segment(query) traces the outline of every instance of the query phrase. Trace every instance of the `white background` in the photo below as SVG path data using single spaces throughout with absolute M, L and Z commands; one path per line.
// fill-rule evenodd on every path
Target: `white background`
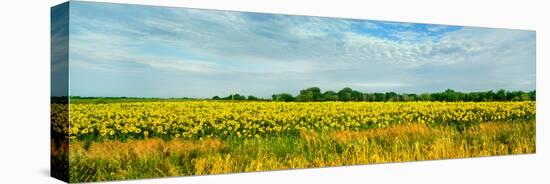
M 537 30 L 537 153 L 529 155 L 509 156 L 386 164 L 265 172 L 192 177 L 178 177 L 161 179 L 135 180 L 116 183 L 289 183 L 459 183 L 549 183 L 550 163 L 549 127 L 544 123 L 548 116 L 548 87 L 544 85 L 550 75 L 543 72 L 550 71 L 547 64 L 542 62 L 550 55 L 544 50 L 550 42 L 549 14 L 545 14 L 549 7 L 544 1 L 530 0 L 506 1 L 500 0 L 458 0 L 452 1 L 430 0 L 379 0 L 370 2 L 355 0 L 299 0 L 151 0 L 106 0 L 106 2 L 117 2 L 216 9 L 338 17 L 411 22 Z M 49 177 L 49 77 L 50 57 L 49 16 L 51 6 L 61 3 L 61 0 L 39 0 L 33 1 L 14 0 L 2 2 L 0 13 L 0 159 L 0 183 L 63 183 Z

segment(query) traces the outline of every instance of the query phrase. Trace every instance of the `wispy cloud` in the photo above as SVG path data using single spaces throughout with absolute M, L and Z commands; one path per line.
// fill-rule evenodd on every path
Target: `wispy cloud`
M 431 26 L 427 28 L 428 31 L 433 32 L 438 32 L 449 28 L 449 26 L 437 25 L 433 26 Z
M 222 72 L 223 70 L 219 68 L 219 65 L 215 63 L 202 61 L 190 60 L 185 60 L 177 58 L 163 58 L 153 57 L 147 56 L 149 57 L 141 57 L 135 60 L 135 62 L 157 68 L 162 69 L 173 70 L 177 70 L 183 72 L 190 72 L 200 74 L 216 74 Z
M 245 82 L 247 86 L 245 91 L 267 97 L 272 92 L 284 88 L 291 93 L 312 85 L 329 88 L 337 88 L 351 85 L 370 90 L 384 90 L 388 88 L 406 92 L 430 91 L 451 88 L 467 90 L 506 88 L 527 90 L 534 89 L 534 83 L 519 82 L 515 84 L 505 85 L 493 81 L 501 80 L 516 81 L 534 81 L 534 32 L 527 31 L 372 21 L 220 11 L 80 2 L 76 1 L 71 19 L 71 59 L 80 64 L 82 70 L 89 71 L 70 75 L 104 75 L 108 72 L 124 71 L 147 72 L 142 76 L 163 75 L 174 77 L 173 81 L 190 84 L 194 81 L 208 81 L 199 89 L 174 92 L 150 92 L 151 95 L 209 96 L 226 94 L 228 90 Z M 76 92 L 93 95 L 106 81 L 95 84 L 76 85 Z M 141 90 L 147 95 L 147 87 L 132 86 L 117 93 L 122 94 L 129 90 Z M 138 75 L 128 75 L 128 80 L 145 80 Z M 171 73 L 180 73 L 176 77 Z

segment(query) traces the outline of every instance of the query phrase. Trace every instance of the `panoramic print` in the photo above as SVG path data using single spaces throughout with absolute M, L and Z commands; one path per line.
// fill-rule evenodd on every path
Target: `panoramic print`
M 535 153 L 536 113 L 535 56 L 535 31 L 320 17 L 119 4 L 71 1 L 52 8 L 51 139 L 52 176 L 68 182 L 84 182 L 279 170 L 396 162 L 463 158 Z

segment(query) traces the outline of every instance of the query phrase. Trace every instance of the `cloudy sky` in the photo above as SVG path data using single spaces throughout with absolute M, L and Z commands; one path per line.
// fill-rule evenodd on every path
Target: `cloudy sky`
M 450 88 L 461 91 L 473 91 L 502 89 L 513 90 L 535 90 L 535 32 L 531 31 L 406 23 L 253 13 L 130 5 L 77 2 L 72 1 L 70 13 L 70 95 L 91 96 L 189 97 L 199 97 L 226 96 L 231 93 L 269 97 L 274 93 L 287 92 L 294 94 L 307 87 L 317 86 L 324 90 L 337 90 L 347 87 L 366 92 L 384 92 L 389 91 L 419 93 L 440 91 Z

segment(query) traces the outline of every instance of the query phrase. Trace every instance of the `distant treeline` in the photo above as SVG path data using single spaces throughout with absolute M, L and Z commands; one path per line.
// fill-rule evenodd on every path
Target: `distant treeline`
M 225 97 L 214 96 L 211 100 L 262 101 L 306 102 L 331 101 L 357 101 L 380 102 L 421 101 L 464 101 L 473 102 L 496 101 L 536 101 L 536 90 L 527 92 L 521 91 L 509 91 L 505 90 L 476 92 L 460 92 L 449 89 L 442 92 L 414 94 L 414 93 L 379 92 L 371 93 L 366 93 L 354 90 L 348 87 L 342 89 L 338 91 L 328 91 L 322 92 L 320 88 L 316 87 L 311 87 L 306 89 L 301 90 L 297 96 L 287 93 L 283 93 L 273 94 L 271 99 L 261 98 L 251 95 L 247 96 L 238 94 L 231 94 Z M 206 100 L 206 99 L 182 97 L 180 98 L 158 98 L 154 97 L 150 98 L 144 97 L 93 97 L 71 96 L 70 99 L 93 100 L 124 100 L 161 101 L 172 100 L 176 101 L 181 100 Z
M 247 96 L 245 96 L 238 94 L 230 94 L 229 96 L 223 97 L 215 96 L 211 99 L 214 100 L 241 100 L 258 101 L 270 101 L 273 99 L 267 99 L 256 97 L 251 95 Z
M 365 93 L 346 87 L 337 92 L 333 91 L 328 91 L 322 92 L 320 88 L 316 87 L 309 87 L 311 88 L 304 89 L 296 96 L 286 93 L 273 94 L 271 99 L 263 99 L 253 96 L 245 96 L 237 94 L 233 94 L 226 97 L 213 96 L 212 100 L 236 100 L 267 101 L 278 101 L 293 102 L 291 101 L 304 102 L 333 101 L 357 101 L 380 102 L 386 102 L 390 101 L 394 102 L 407 101 L 467 101 L 472 102 L 495 101 L 532 101 L 536 100 L 536 92 L 535 90 L 527 92 L 519 91 L 513 91 L 499 90 L 495 92 L 491 90 L 482 92 L 460 92 L 448 89 L 443 92 L 417 94 L 409 93 L 399 93 L 394 92 L 376 93 Z

